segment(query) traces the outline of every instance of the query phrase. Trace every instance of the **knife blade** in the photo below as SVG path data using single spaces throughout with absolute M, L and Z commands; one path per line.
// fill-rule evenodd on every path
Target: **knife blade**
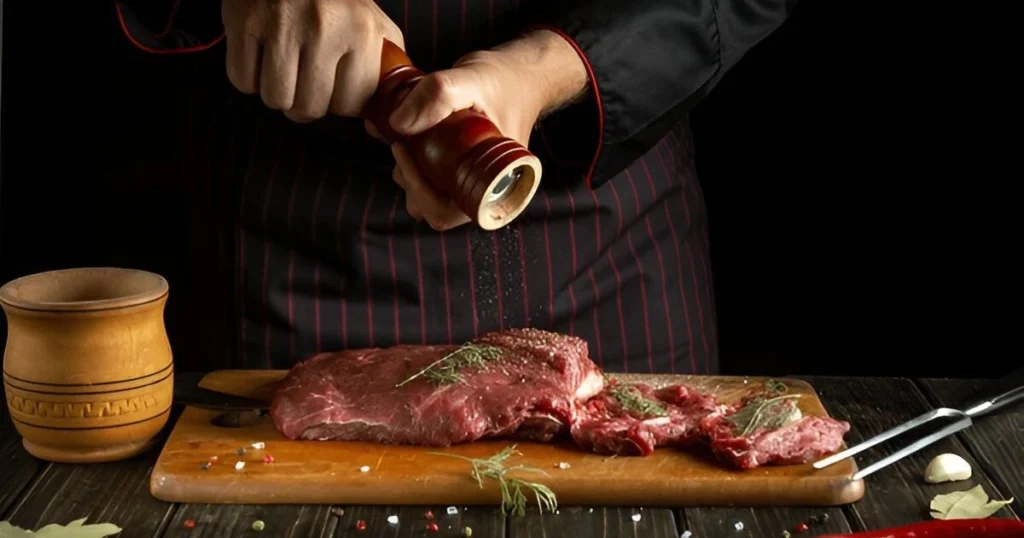
M 199 383 L 209 372 L 175 372 L 173 401 L 176 403 L 199 408 L 224 411 L 264 411 L 269 409 L 269 402 L 261 400 L 229 394 L 222 392 L 201 387 Z

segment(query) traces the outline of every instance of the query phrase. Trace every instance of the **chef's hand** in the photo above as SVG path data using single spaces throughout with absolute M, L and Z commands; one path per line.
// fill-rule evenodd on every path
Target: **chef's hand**
M 266 106 L 280 110 L 293 121 L 308 122 L 326 115 L 328 111 L 341 116 L 356 117 L 375 90 L 379 77 L 382 44 L 385 37 L 404 50 L 404 39 L 398 27 L 370 0 L 223 0 L 222 15 L 227 45 L 226 69 L 228 78 L 237 89 L 248 94 L 259 93 Z
M 504 135 L 528 147 L 531 132 L 539 117 L 568 103 L 587 89 L 587 73 L 578 55 L 565 40 L 553 32 L 544 30 L 535 32 L 491 50 L 472 53 L 458 61 L 453 68 L 429 74 L 415 86 L 389 119 L 396 132 L 407 136 L 425 131 L 458 110 L 471 109 L 486 115 Z M 407 210 L 416 219 L 424 218 L 435 230 L 447 230 L 471 221 L 450 199 L 434 191 L 417 170 L 405 146 L 399 142 L 391 145 L 397 163 L 392 177 L 406 192 Z M 370 134 L 376 134 L 369 125 Z

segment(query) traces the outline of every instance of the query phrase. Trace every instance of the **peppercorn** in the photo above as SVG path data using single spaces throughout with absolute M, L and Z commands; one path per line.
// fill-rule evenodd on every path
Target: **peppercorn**
M 809 529 L 808 525 L 805 523 L 800 523 L 795 526 L 795 531 L 800 533 L 805 532 Z
M 252 529 L 256 531 L 262 531 L 265 527 L 265 523 L 261 520 L 256 520 L 252 525 Z
M 183 522 L 184 529 L 185 528 L 186 528 L 190 529 L 195 527 L 197 523 L 193 520 L 189 519 Z
M 814 525 L 818 524 L 820 522 L 818 516 L 811 516 L 808 521 L 809 524 L 813 526 Z
M 472 528 L 467 526 L 468 527 L 465 527 L 463 531 L 463 535 L 467 537 L 471 537 L 472 535 Z
M 437 523 L 433 522 L 429 522 L 426 527 L 429 532 L 438 532 L 439 530 Z
M 427 510 L 424 514 L 425 519 L 432 520 L 430 519 L 434 519 L 434 515 L 431 510 Z
M 827 513 L 822 513 L 820 517 L 820 518 L 822 522 L 826 522 L 830 519 L 830 515 Z
M 267 464 L 273 463 L 274 459 L 270 454 L 266 454 L 263 459 L 264 463 Z
M 358 520 L 355 525 L 357 530 L 362 531 L 366 529 L 367 525 L 365 521 L 363 520 Z

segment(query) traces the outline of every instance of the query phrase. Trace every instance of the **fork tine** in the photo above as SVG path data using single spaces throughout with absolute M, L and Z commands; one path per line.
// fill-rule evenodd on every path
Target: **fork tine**
M 891 464 L 939 440 L 973 425 L 971 417 L 965 415 L 955 422 L 917 441 L 856 473 L 852 478 L 854 480 L 859 480 L 873 473 L 878 470 Z
M 813 468 L 820 469 L 829 466 L 859 453 L 878 444 L 937 418 L 943 416 L 942 409 L 934 409 L 902 424 L 885 431 L 857 445 L 818 461 L 813 464 Z

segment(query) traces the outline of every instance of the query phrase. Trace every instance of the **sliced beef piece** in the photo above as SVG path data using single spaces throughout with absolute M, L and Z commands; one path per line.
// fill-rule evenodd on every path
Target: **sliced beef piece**
M 708 439 L 712 452 L 721 460 L 741 469 L 749 469 L 765 465 L 778 465 L 806 463 L 836 451 L 842 446 L 844 435 L 851 428 L 848 422 L 826 417 L 802 417 L 795 398 L 758 396 L 747 397 L 725 414 L 710 415 L 702 421 L 700 428 Z
M 659 446 L 684 446 L 692 444 L 700 435 L 699 422 L 710 414 L 719 413 L 725 410 L 712 395 L 704 394 L 684 385 L 675 385 L 658 390 L 644 384 L 625 384 L 614 381 L 610 381 L 601 393 L 587 402 L 571 429 L 572 437 L 581 448 L 601 454 L 611 454 L 631 456 L 648 456 Z
M 514 437 L 545 441 L 566 430 L 575 417 L 579 403 L 601 391 L 604 380 L 589 357 L 586 343 L 582 339 L 535 329 L 517 329 L 480 336 L 470 344 L 493 351 L 496 358 L 455 370 L 458 380 L 445 382 L 425 375 L 406 381 L 428 367 L 448 364 L 444 357 L 468 358 L 461 346 L 397 346 L 384 349 L 352 350 L 318 355 L 294 366 L 277 390 L 269 413 L 277 429 L 288 438 L 323 440 L 333 439 L 432 446 L 444 446 L 492 437 Z

